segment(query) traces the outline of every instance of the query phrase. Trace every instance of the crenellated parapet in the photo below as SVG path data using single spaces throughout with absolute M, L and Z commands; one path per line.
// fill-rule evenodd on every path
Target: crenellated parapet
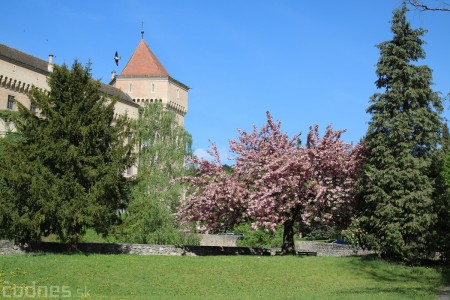
M 187 113 L 187 108 L 183 106 L 178 103 L 172 101 L 168 101 L 167 105 L 166 103 L 166 108 L 173 111 L 178 114 L 184 117 Z
M 187 108 L 184 106 L 174 101 L 158 98 L 160 99 L 156 99 L 150 98 L 151 99 L 145 98 L 138 98 L 136 99 L 132 99 L 133 101 L 143 107 L 148 103 L 160 103 L 164 106 L 163 107 L 174 112 L 179 115 L 183 117 L 187 114 Z
M 31 91 L 34 85 L 31 83 L 26 82 L 15 78 L 6 76 L 7 75 L 0 74 L 0 87 L 3 88 L 7 89 L 11 91 L 26 94 L 28 95 Z M 40 88 L 41 92 L 42 91 L 44 89 Z

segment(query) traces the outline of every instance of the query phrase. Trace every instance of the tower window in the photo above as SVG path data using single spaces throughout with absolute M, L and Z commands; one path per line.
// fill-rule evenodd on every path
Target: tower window
M 152 93 L 156 92 L 155 91 L 155 85 L 156 84 L 152 83 Z
M 132 83 L 129 83 L 129 92 L 132 92 Z
M 178 88 L 177 90 L 177 98 L 181 97 L 180 96 L 180 92 Z

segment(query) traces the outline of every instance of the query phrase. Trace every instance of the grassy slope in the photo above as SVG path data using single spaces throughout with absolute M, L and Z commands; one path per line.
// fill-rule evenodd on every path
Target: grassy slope
M 442 276 L 437 269 L 420 267 L 405 267 L 378 260 L 370 260 L 356 257 L 346 258 L 320 257 L 251 257 L 247 256 L 179 257 L 117 255 L 32 255 L 28 256 L 0 256 L 0 299 L 3 285 L 9 294 L 14 283 L 18 287 L 34 286 L 69 286 L 72 296 L 82 296 L 86 288 L 89 292 L 88 298 L 127 299 L 378 299 L 434 299 L 436 291 L 442 286 Z

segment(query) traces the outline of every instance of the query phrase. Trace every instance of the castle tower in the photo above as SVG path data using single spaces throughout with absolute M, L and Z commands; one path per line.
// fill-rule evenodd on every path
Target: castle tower
M 144 40 L 142 31 L 142 38 L 134 52 L 124 68 L 119 75 L 112 74 L 112 80 L 110 84 L 126 93 L 132 98 L 134 102 L 142 106 L 148 103 L 161 102 L 166 109 L 174 111 L 177 115 L 178 121 L 180 125 L 184 125 L 184 117 L 188 110 L 188 93 L 189 87 L 171 77 Z

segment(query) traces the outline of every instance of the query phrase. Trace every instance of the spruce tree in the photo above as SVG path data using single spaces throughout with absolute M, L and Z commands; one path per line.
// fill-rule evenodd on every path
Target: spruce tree
M 433 229 L 432 243 L 433 249 L 441 254 L 441 259 L 446 260 L 450 260 L 450 234 L 449 236 L 450 228 L 450 156 L 449 141 L 450 143 L 448 128 L 445 126 L 442 151 L 436 160 L 436 171 L 440 172 L 437 181 L 437 188 L 435 193 L 434 210 L 437 214 L 437 221 Z
M 439 150 L 443 126 L 440 114 L 443 110 L 442 101 L 438 94 L 431 89 L 432 81 L 432 70 L 427 66 L 414 63 L 425 58 L 422 37 L 426 30 L 421 29 L 412 29 L 406 18 L 407 8 L 404 2 L 402 7 L 394 11 L 391 29 L 393 33 L 393 38 L 378 45 L 380 56 L 376 71 L 378 78 L 376 85 L 378 89 L 383 89 L 383 93 L 376 93 L 370 99 L 370 105 L 366 111 L 372 115 L 364 141 L 368 154 L 365 166 L 365 174 L 362 180 L 362 197 L 360 223 L 364 232 L 363 244 L 367 247 L 376 250 L 384 257 L 403 260 L 411 262 L 424 257 L 428 249 L 428 243 L 432 227 L 436 220 L 436 216 L 433 212 L 433 197 L 436 172 L 432 170 L 434 155 Z
M 125 144 L 131 130 L 126 116 L 115 116 L 114 109 L 116 100 L 108 98 L 100 90 L 100 83 L 92 79 L 89 66 L 84 67 L 76 60 L 70 69 L 64 65 L 55 67 L 48 80 L 50 91 L 44 91 L 33 88 L 30 99 L 37 112 L 30 111 L 18 103 L 19 115 L 16 120 L 16 125 L 20 138 L 12 142 L 4 141 L 2 155 L 0 159 L 0 176 L 4 187 L 0 189 L 1 225 L 9 238 L 21 243 L 39 240 L 43 235 L 56 234 L 62 242 L 74 244 L 80 240 L 86 228 L 93 228 L 99 233 L 106 234 L 113 223 L 117 220 L 117 210 L 124 207 L 125 201 L 126 182 L 122 175 L 125 169 L 133 163 L 132 144 Z

